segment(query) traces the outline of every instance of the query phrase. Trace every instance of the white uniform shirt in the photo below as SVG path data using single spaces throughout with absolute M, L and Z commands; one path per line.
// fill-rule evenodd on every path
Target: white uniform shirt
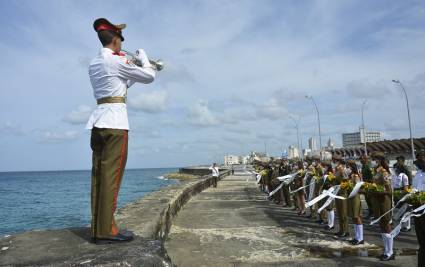
M 208 169 L 212 170 L 212 176 L 214 177 L 218 177 L 219 175 L 219 171 L 218 167 L 214 167 L 212 166 Z
M 420 191 L 425 191 L 425 172 L 418 170 L 418 171 L 413 179 L 412 183 L 412 187 Z
M 155 77 L 155 70 L 151 68 L 149 63 L 144 65 L 144 67 L 140 67 L 128 62 L 124 56 L 117 55 L 110 48 L 102 48 L 97 56 L 91 62 L 89 66 L 89 74 L 94 93 L 95 99 L 100 99 L 106 97 L 126 97 L 127 92 L 127 88 L 136 82 L 145 83 L 151 83 Z M 127 108 L 125 103 L 106 103 L 100 105 L 93 111 L 86 125 L 86 129 L 91 129 L 94 127 L 101 128 L 120 129 L 129 130 L 129 125 L 128 121 Z
M 394 177 L 392 183 L 393 181 L 393 188 L 396 189 L 401 189 L 405 187 L 403 186 L 409 186 L 408 176 L 404 173 L 400 173 L 397 177 L 397 175 L 392 176 Z

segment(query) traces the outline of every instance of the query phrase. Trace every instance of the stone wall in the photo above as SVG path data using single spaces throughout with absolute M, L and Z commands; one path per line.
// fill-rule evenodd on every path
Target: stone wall
M 191 197 L 201 192 L 212 185 L 212 175 L 207 175 L 198 180 L 186 182 L 178 185 L 173 185 L 156 192 L 151 193 L 138 201 L 132 203 L 120 209 L 117 214 L 118 225 L 122 228 L 126 228 L 132 231 L 136 234 L 143 237 L 164 240 L 168 234 L 172 223 L 172 219 L 176 216 L 180 209 L 189 201 Z M 220 179 L 231 172 L 225 171 L 220 175 Z

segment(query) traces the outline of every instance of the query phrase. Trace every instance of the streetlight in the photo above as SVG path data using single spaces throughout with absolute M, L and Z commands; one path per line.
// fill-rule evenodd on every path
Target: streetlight
M 410 138 L 411 142 L 411 146 L 412 160 L 415 161 L 414 144 L 412 134 L 411 122 L 410 113 L 409 103 L 407 94 L 405 89 L 402 83 L 398 80 L 392 80 L 392 82 L 399 85 L 403 91 L 405 96 L 407 107 L 407 111 L 409 124 Z
M 366 130 L 364 122 L 364 107 L 367 101 L 366 99 L 365 99 L 362 104 L 361 113 L 362 111 L 362 126 L 363 130 L 364 146 L 365 153 L 366 157 L 368 155 L 367 152 L 367 145 L 366 134 Z
M 300 144 L 299 129 L 299 124 L 301 117 L 302 116 L 299 116 L 298 121 L 291 115 L 289 117 L 292 119 L 295 125 L 295 127 L 297 131 L 297 146 L 299 155 L 301 155 L 301 159 L 303 160 L 303 154 L 301 150 Z
M 309 95 L 304 96 L 308 99 L 310 99 L 313 103 L 316 109 L 317 113 L 318 124 L 319 130 L 319 136 L 320 152 L 320 156 L 322 153 L 322 141 L 321 132 L 320 117 L 319 110 L 317 106 L 316 102 L 315 102 L 313 97 Z

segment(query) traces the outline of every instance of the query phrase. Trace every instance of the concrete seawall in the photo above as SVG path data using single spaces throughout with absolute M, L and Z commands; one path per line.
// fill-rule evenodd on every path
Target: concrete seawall
M 90 243 L 90 228 L 84 227 L 56 230 L 38 230 L 17 234 L 0 239 L 0 266 L 173 266 L 163 246 L 163 242 L 169 233 L 173 219 L 184 205 L 193 196 L 201 192 L 212 185 L 212 177 L 208 175 L 197 180 L 184 182 L 177 185 L 173 185 L 152 193 L 140 199 L 121 208 L 117 213 L 117 220 L 121 228 L 127 228 L 136 234 L 135 240 L 129 243 L 109 245 L 95 245 Z M 221 178 L 229 173 L 223 172 Z

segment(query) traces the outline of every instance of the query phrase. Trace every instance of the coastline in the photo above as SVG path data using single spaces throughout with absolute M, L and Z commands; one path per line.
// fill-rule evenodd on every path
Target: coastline
M 25 232 L 0 239 L 0 266 L 27 266 L 31 265 L 42 266 L 58 266 L 81 265 L 89 266 L 105 264 L 130 264 L 138 266 L 172 266 L 170 261 L 163 247 L 163 241 L 167 238 L 173 219 L 188 200 L 212 184 L 212 177 L 210 175 L 191 181 L 184 181 L 177 184 L 167 186 L 146 195 L 141 198 L 118 209 L 116 218 L 121 229 L 127 229 L 132 231 L 137 235 L 133 243 L 99 246 L 89 243 L 90 237 L 90 229 L 86 227 L 55 230 L 38 230 Z M 224 172 L 221 177 L 226 176 L 229 172 Z M 99 253 L 103 254 L 102 258 Z

